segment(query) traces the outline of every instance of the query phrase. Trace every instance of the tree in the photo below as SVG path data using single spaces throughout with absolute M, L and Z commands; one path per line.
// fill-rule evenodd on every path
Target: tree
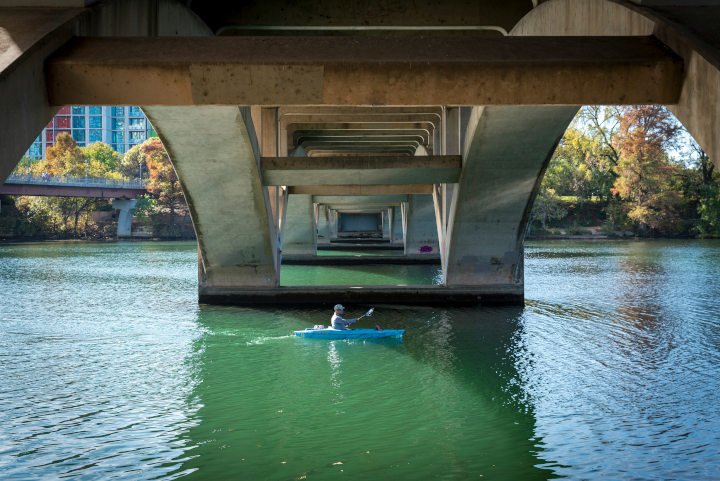
M 147 167 L 145 164 L 145 159 L 143 147 L 143 144 L 137 144 L 127 151 L 120 162 L 119 170 L 122 175 L 127 178 L 140 178 L 143 172 L 147 175 Z
M 610 191 L 625 201 L 628 217 L 637 223 L 641 229 L 650 229 L 659 233 L 677 234 L 682 228 L 680 212 L 682 200 L 680 194 L 672 188 L 673 177 L 678 173 L 677 166 L 671 164 L 666 153 L 667 148 L 674 146 L 681 127 L 667 109 L 661 106 L 650 105 L 624 107 L 620 108 L 618 132 L 614 139 L 615 149 L 619 154 L 616 169 L 617 177 Z
M 699 215 L 699 219 L 696 229 L 697 233 L 702 237 L 720 237 L 720 174 L 715 170 L 715 166 L 710 160 L 706 152 L 695 143 L 693 149 L 696 155 L 695 165 L 699 174 L 698 185 L 696 189 L 698 198 L 697 209 Z
M 151 138 L 129 150 L 122 162 L 123 168 L 133 169 L 140 166 L 145 165 L 148 172 L 148 180 L 147 189 L 157 200 L 157 206 L 161 211 L 166 210 L 170 215 L 170 223 L 174 225 L 174 219 L 177 213 L 185 208 L 186 204 L 180 183 L 166 151 L 159 138 Z
M 78 177 L 85 176 L 87 166 L 82 152 L 73 138 L 69 133 L 64 132 L 57 135 L 54 145 L 46 149 L 46 161 L 43 166 L 49 175 L 58 176 L 69 176 Z
M 555 191 L 551 188 L 546 188 L 539 191 L 534 203 L 531 218 L 540 222 L 543 231 L 547 231 L 549 221 L 560 219 L 564 217 L 567 213 Z
M 88 174 L 93 177 L 108 178 L 121 178 L 122 176 L 118 170 L 121 158 L 119 154 L 108 144 L 101 142 L 97 142 L 80 149 L 80 150 L 88 165 Z

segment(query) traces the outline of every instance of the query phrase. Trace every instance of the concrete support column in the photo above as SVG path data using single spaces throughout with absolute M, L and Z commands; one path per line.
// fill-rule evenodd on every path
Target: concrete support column
M 137 203 L 137 199 L 112 199 L 112 207 L 119 210 L 117 229 L 117 237 L 131 237 L 132 231 L 132 211 L 135 207 Z
M 391 243 L 400 242 L 404 242 L 403 216 L 402 215 L 402 205 L 391 208 L 393 221 L 393 225 Z
M 443 263 L 445 281 L 448 286 L 499 286 L 508 287 L 521 297 L 523 293 L 523 241 L 531 207 L 546 167 L 560 139 L 577 111 L 577 107 L 519 107 L 475 107 L 469 119 L 467 139 L 464 149 L 462 174 L 458 186 L 453 193 L 446 241 L 447 261 Z
M 329 209 L 329 216 L 330 238 L 335 240 L 338 236 L 338 215 L 337 210 L 333 209 Z
M 331 236 L 330 215 L 328 207 L 324 205 L 315 204 L 317 207 L 317 229 L 318 237 L 322 237 L 326 242 Z
M 405 243 L 405 255 L 427 254 L 438 255 L 440 251 L 438 239 L 438 223 L 436 222 L 434 202 L 431 195 L 416 194 L 410 196 L 407 209 L 407 235 Z
M 5 8 L 0 14 L 0 96 L 0 180 L 4 181 L 15 167 L 33 141 L 57 111 L 57 107 L 48 104 L 44 65 L 47 58 L 57 49 L 72 38 L 76 18 L 82 15 L 82 9 L 72 8 L 38 9 Z
M 292 254 L 315 255 L 317 245 L 315 215 L 315 209 L 313 204 L 311 195 L 306 195 L 294 194 L 289 196 L 287 206 L 287 212 L 283 229 L 282 240 L 283 238 L 282 250 L 283 254 Z
M 256 287 L 277 287 L 279 283 L 279 265 L 275 221 L 270 211 L 267 191 L 262 185 L 258 163 L 260 153 L 249 109 L 234 106 L 176 107 L 149 106 L 143 108 L 161 137 L 181 181 L 194 223 L 200 253 L 199 286 L 200 299 L 227 291 Z
M 435 211 L 435 219 L 437 227 L 438 248 L 444 273 L 446 272 L 448 256 L 447 257 L 448 247 L 448 230 L 450 214 L 453 207 L 452 205 L 453 195 L 457 184 L 436 184 L 433 189 L 433 203 Z M 461 111 L 460 107 L 446 107 L 443 112 L 443 124 L 442 153 L 445 155 L 457 155 L 461 154 Z
M 394 229 L 395 225 L 394 218 L 394 209 L 395 208 L 391 207 L 387 209 L 388 229 L 388 238 L 391 244 L 393 242 L 394 238 Z

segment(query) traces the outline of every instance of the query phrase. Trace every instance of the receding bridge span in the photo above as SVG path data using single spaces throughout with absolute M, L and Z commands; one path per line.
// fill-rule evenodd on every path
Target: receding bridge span
M 205 302 L 260 304 L 385 300 L 416 303 L 523 302 L 523 239 L 532 203 L 552 152 L 581 104 L 667 104 L 720 169 L 720 5 L 692 6 L 680 1 L 612 0 L 449 0 L 440 4 L 418 3 L 413 10 L 392 8 L 393 0 L 339 2 L 191 2 L 167 0 L 100 1 L 66 0 L 67 8 L 44 8 L 42 0 L 16 1 L 21 8 L 0 7 L 0 174 L 5 178 L 36 135 L 62 104 L 141 104 L 165 144 L 184 189 L 198 238 L 200 299 Z M 344 240 L 341 225 L 370 228 L 388 245 L 410 257 L 426 255 L 441 259 L 444 285 L 424 288 L 289 288 L 279 286 L 281 257 L 315 256 L 319 241 Z

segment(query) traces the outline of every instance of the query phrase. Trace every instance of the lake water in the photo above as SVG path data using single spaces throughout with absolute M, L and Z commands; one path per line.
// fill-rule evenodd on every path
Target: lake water
M 257 309 L 197 306 L 195 244 L 189 243 L 61 243 L 0 245 L 0 480 L 153 480 L 303 480 L 349 479 L 528 480 L 553 479 L 720 480 L 720 241 L 530 243 L 526 249 L 526 304 L 524 308 L 437 309 L 400 307 L 379 307 L 368 325 L 407 329 L 405 342 L 317 341 L 290 337 L 292 330 L 327 321 L 331 313 L 323 310 Z M 283 270 L 283 284 L 344 282 L 433 283 L 438 272 L 435 266 L 366 266 L 361 269 L 289 266 Z M 348 305 L 350 315 L 365 309 Z

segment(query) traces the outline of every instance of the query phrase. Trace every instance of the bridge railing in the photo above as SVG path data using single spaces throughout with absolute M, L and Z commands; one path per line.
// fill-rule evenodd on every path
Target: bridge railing
M 5 180 L 6 184 L 48 185 L 59 186 L 88 187 L 102 187 L 126 189 L 146 189 L 147 181 L 139 179 L 125 180 L 110 179 L 106 178 L 84 177 L 49 176 L 22 175 L 12 174 Z

